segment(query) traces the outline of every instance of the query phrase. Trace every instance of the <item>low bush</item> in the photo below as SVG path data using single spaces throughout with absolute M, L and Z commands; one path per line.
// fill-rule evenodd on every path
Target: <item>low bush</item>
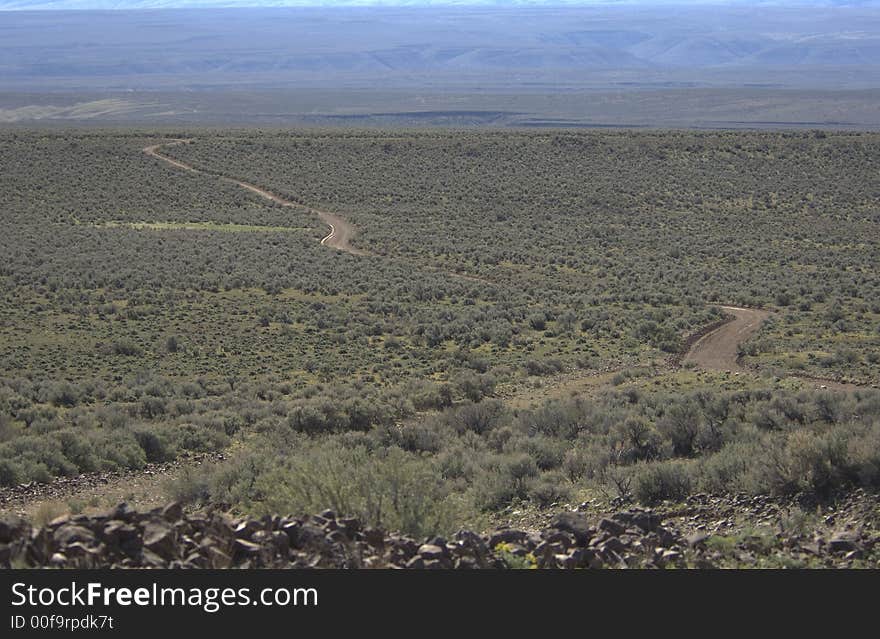
M 635 476 L 635 481 L 633 491 L 637 500 L 643 504 L 654 505 L 666 500 L 673 501 L 681 501 L 690 494 L 692 483 L 688 468 L 683 462 L 666 462 L 648 463 L 639 469 Z

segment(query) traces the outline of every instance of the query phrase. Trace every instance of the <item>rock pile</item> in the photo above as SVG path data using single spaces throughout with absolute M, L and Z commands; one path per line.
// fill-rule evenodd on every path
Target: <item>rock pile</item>
M 0 518 L 0 565 L 6 567 L 115 568 L 375 568 L 390 567 L 426 569 L 532 567 L 561 568 L 587 568 L 666 565 L 681 558 L 680 548 L 687 543 L 662 527 L 659 517 L 646 510 L 629 510 L 592 523 L 582 513 L 561 513 L 543 533 L 502 528 L 486 536 L 462 530 L 450 539 L 440 537 L 418 540 L 362 525 L 357 519 L 340 517 L 330 511 L 306 518 L 264 517 L 260 519 L 235 519 L 219 511 L 186 514 L 178 503 L 141 513 L 122 505 L 102 516 L 63 516 L 38 529 L 17 517 Z
M 680 533 L 654 511 L 638 508 L 619 511 L 607 517 L 592 517 L 579 512 L 560 513 L 539 532 L 504 527 L 485 535 L 463 530 L 448 539 L 440 537 L 418 540 L 364 525 L 358 519 L 338 516 L 331 511 L 304 518 L 269 517 L 237 519 L 217 510 L 187 514 L 178 503 L 146 512 L 136 512 L 123 504 L 101 516 L 63 516 L 42 527 L 33 528 L 24 520 L 11 516 L 0 517 L 0 566 L 8 568 L 43 567 L 72 568 L 371 568 L 460 569 L 547 568 L 558 569 L 714 567 L 726 557 L 711 545 L 712 534 L 698 529 Z M 866 558 L 873 566 L 872 551 L 880 549 L 878 538 L 847 531 L 820 542 L 797 538 L 796 549 L 827 558 L 826 565 L 847 565 Z M 743 553 L 759 551 L 746 536 L 733 550 Z M 778 547 L 786 548 L 786 539 Z

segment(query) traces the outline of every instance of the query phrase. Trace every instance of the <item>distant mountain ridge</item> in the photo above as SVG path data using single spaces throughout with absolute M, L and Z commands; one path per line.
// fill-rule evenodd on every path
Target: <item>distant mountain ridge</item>
M 0 90 L 211 88 L 230 86 L 272 88 L 366 88 L 419 87 L 446 90 L 455 87 L 501 90 L 557 91 L 561 89 L 706 86 L 880 89 L 880 8 L 638 7 L 626 5 L 612 7 L 512 7 L 502 11 L 484 7 L 362 8 L 334 11 L 318 8 L 281 8 L 126 11 L 6 12 L 0 18 Z

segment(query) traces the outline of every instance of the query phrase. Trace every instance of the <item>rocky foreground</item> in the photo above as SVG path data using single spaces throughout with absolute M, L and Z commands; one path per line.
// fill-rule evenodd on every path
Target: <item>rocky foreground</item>
M 492 569 L 518 568 L 589 569 L 614 568 L 817 567 L 853 567 L 880 568 L 880 536 L 877 532 L 877 499 L 857 495 L 814 522 L 764 528 L 762 532 L 745 530 L 730 519 L 705 523 L 706 497 L 697 497 L 674 513 L 633 508 L 602 516 L 580 511 L 556 514 L 539 532 L 502 527 L 486 535 L 461 530 L 451 538 L 415 539 L 363 525 L 355 518 L 340 517 L 330 511 L 304 518 L 264 517 L 260 519 L 235 518 L 221 511 L 186 512 L 178 503 L 141 513 L 122 505 L 101 516 L 64 516 L 36 529 L 19 517 L 7 515 L 0 518 L 0 566 L 11 568 L 47 567 L 60 568 L 329 568 Z M 744 502 L 730 502 L 730 513 L 778 513 L 780 507 L 745 498 Z

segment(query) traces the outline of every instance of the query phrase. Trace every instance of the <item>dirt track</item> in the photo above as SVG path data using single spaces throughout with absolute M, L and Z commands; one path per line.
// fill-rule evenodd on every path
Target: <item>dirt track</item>
M 193 470 L 203 465 L 221 461 L 225 458 L 223 453 L 211 453 L 179 458 L 170 462 L 148 464 L 145 468 L 137 470 L 129 469 L 85 473 L 71 477 L 57 477 L 47 483 L 32 483 L 9 487 L 0 487 L 0 513 L 13 513 L 32 518 L 43 508 L 50 507 L 59 512 L 69 509 L 70 502 L 77 501 L 86 512 L 99 512 L 122 501 L 143 508 L 164 505 L 168 499 L 164 487 L 166 483 L 188 469 Z
M 747 370 L 738 362 L 738 345 L 746 341 L 756 333 L 762 324 L 770 315 L 769 311 L 728 306 L 721 306 L 722 309 L 734 316 L 733 320 L 708 333 L 697 341 L 686 354 L 683 361 L 692 362 L 704 370 L 743 372 Z M 794 372 L 788 374 L 814 385 L 815 390 L 853 391 L 864 387 L 867 385 L 815 377 Z
M 721 309 L 734 316 L 733 320 L 726 323 L 702 337 L 694 344 L 684 358 L 684 362 L 692 362 L 702 369 L 740 372 L 745 370 L 738 362 L 738 346 L 756 333 L 765 319 L 770 315 L 767 311 L 729 306 L 722 306 Z
M 728 306 L 719 306 L 734 318 L 727 322 L 698 339 L 689 349 L 682 361 L 691 362 L 700 368 L 707 370 L 745 372 L 738 360 L 738 346 L 754 335 L 771 313 L 765 310 Z M 352 246 L 350 242 L 356 231 L 353 226 L 337 214 L 313 208 L 302 203 L 287 199 L 248 182 L 220 174 L 198 169 L 188 164 L 160 153 L 161 147 L 188 143 L 183 139 L 174 139 L 169 141 L 149 146 L 143 149 L 146 154 L 179 169 L 191 172 L 212 175 L 237 185 L 273 202 L 285 206 L 303 209 L 315 215 L 330 227 L 330 232 L 320 241 L 323 245 L 356 255 L 369 255 L 367 251 Z M 861 386 L 856 384 L 802 376 L 816 383 L 817 387 L 838 390 L 854 390 Z M 486 283 L 492 283 L 484 278 L 457 273 L 442 271 L 458 279 Z
M 682 362 L 691 362 L 705 370 L 741 372 L 747 370 L 738 362 L 738 346 L 753 336 L 771 313 L 765 310 L 728 306 L 719 307 L 733 316 L 732 320 L 711 331 L 696 341 L 685 354 Z M 367 251 L 353 247 L 349 242 L 355 233 L 355 228 L 338 215 L 331 212 L 312 208 L 304 204 L 284 198 L 245 181 L 201 170 L 159 152 L 160 147 L 187 143 L 185 139 L 175 139 L 170 141 L 146 147 L 142 150 L 147 154 L 180 169 L 196 173 L 210 174 L 235 184 L 269 200 L 285 206 L 300 208 L 314 214 L 330 227 L 330 233 L 321 240 L 321 244 L 356 255 L 368 255 Z M 816 383 L 816 387 L 838 390 L 855 390 L 863 385 L 803 376 L 800 376 Z M 492 283 L 483 278 L 448 271 L 449 276 L 465 280 L 486 283 Z
M 341 217 L 331 212 L 319 210 L 285 198 L 245 181 L 221 175 L 216 176 L 221 179 L 237 185 L 254 193 L 263 198 L 287 207 L 303 209 L 315 215 L 330 227 L 330 232 L 321 240 L 321 244 L 336 249 L 355 255 L 365 255 L 369 253 L 350 244 L 351 240 L 355 234 L 355 228 Z M 216 175 L 208 172 L 198 169 L 188 164 L 165 155 L 160 152 L 161 147 L 183 144 L 186 140 L 177 139 L 171 141 L 144 147 L 143 152 L 176 168 L 194 173 Z

